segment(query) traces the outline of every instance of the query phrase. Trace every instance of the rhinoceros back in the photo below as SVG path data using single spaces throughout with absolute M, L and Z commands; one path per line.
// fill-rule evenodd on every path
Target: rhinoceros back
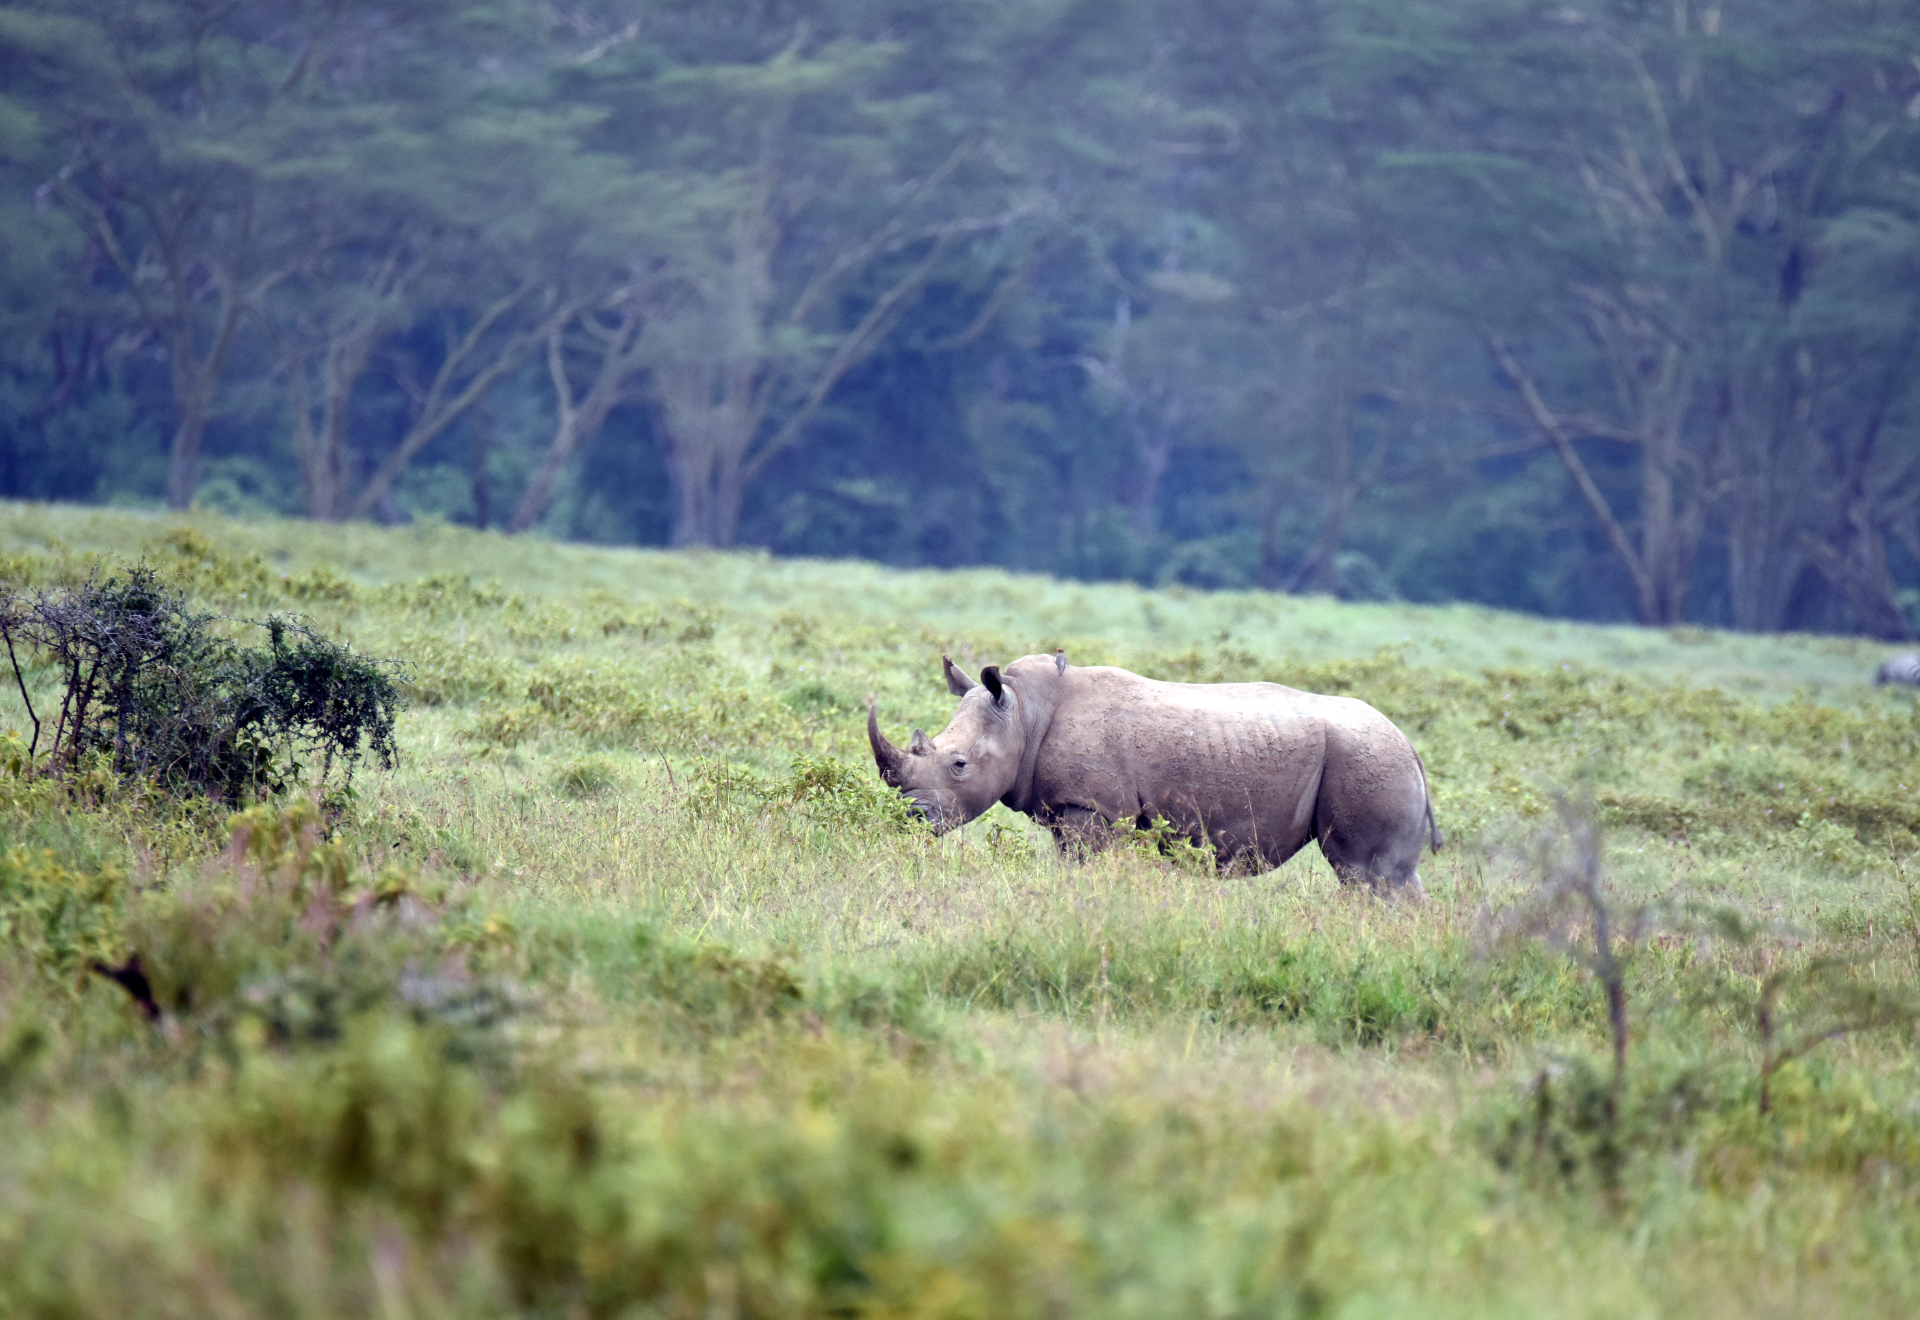
M 1115 668 L 1086 666 L 1060 675 L 1051 717 L 1035 763 L 1030 807 L 1043 817 L 1082 812 L 1113 821 L 1164 817 L 1192 837 L 1212 840 L 1224 861 L 1252 852 L 1276 866 L 1315 836 L 1379 833 L 1409 823 L 1416 834 L 1425 816 L 1425 790 L 1411 746 L 1390 721 L 1362 701 L 1307 693 L 1272 683 L 1187 684 L 1156 681 Z

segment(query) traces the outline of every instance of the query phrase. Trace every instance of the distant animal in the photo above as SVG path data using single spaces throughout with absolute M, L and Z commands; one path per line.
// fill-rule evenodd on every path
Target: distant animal
M 932 739 L 916 728 L 905 751 L 882 735 L 874 700 L 867 702 L 870 743 L 882 780 L 908 796 L 937 832 L 962 826 L 999 801 L 1047 825 L 1063 847 L 1099 843 L 1117 821 L 1147 827 L 1159 816 L 1192 842 L 1210 842 L 1223 866 L 1244 858 L 1276 868 L 1312 839 L 1343 882 L 1415 896 L 1425 894 L 1416 866 L 1423 847 L 1441 848 L 1424 767 L 1410 741 L 1383 714 L 1357 699 L 1312 694 L 1272 683 L 1194 684 L 1156 681 L 1113 666 L 1077 667 L 1057 652 L 984 668 L 977 683 L 943 655 L 946 685 L 961 702 L 949 726 Z
M 1920 687 L 1920 652 L 1908 652 L 1893 656 L 1884 662 L 1876 672 L 1875 685 L 1899 684 Z

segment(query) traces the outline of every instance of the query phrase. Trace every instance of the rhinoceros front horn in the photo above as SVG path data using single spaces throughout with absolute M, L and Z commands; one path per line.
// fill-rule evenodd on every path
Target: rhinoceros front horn
M 879 771 L 883 780 L 891 786 L 899 787 L 898 768 L 904 754 L 882 735 L 878 725 L 875 700 L 868 698 L 868 730 L 870 742 Z

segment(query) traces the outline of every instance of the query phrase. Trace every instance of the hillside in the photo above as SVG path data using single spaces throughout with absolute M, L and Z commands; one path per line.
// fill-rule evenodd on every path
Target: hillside
M 579 548 L 424 524 L 395 530 L 16 505 L 0 509 L 0 567 L 16 591 L 48 589 L 143 558 L 202 608 L 240 619 L 293 611 L 363 653 L 407 662 L 397 769 L 362 768 L 329 826 L 300 792 L 235 813 L 90 774 L 58 784 L 32 773 L 17 742 L 0 777 L 0 1103 L 15 1138 L 0 1156 L 0 1307 L 17 1314 L 257 1313 L 907 1315 L 1508 1314 L 1895 1314 L 1920 1304 L 1920 1128 L 1913 1040 L 1920 1009 L 1920 702 L 1867 682 L 1885 647 L 1838 639 L 1594 628 L 1489 611 L 1087 585 L 989 572 L 894 572 L 858 563 Z M 1398 721 L 1426 756 L 1448 849 L 1422 863 L 1432 901 L 1415 907 L 1342 891 L 1312 848 L 1267 876 L 1222 875 L 1204 854 L 1139 837 L 1077 862 L 1004 807 L 944 839 L 904 823 L 874 778 L 860 721 L 870 691 L 895 737 L 946 722 L 941 651 L 979 663 L 1060 646 L 1075 660 L 1203 681 L 1262 677 L 1365 697 Z M 1629 1031 L 1617 1078 L 1592 908 L 1579 885 L 1593 867 Z M 137 953 L 160 1015 L 151 1025 L 92 963 L 125 969 Z M 36 710 L 57 708 L 57 673 L 28 662 Z M 28 727 L 10 684 L 0 722 Z
M 853 561 L 776 560 L 759 553 L 671 552 L 547 544 L 429 522 L 390 532 L 358 523 L 335 526 L 282 520 L 250 521 L 16 503 L 0 505 L 0 552 L 38 551 L 54 545 L 66 553 L 137 557 L 173 527 L 198 526 L 231 555 L 257 555 L 281 574 L 324 566 L 363 586 L 452 573 L 545 599 L 579 601 L 601 592 L 628 601 L 702 600 L 742 623 L 767 621 L 793 609 L 861 626 L 932 632 L 995 655 L 1082 645 L 1111 649 L 1209 647 L 1229 642 L 1267 661 L 1346 659 L 1393 647 L 1419 666 L 1473 673 L 1490 666 L 1544 667 L 1566 663 L 1773 697 L 1805 692 L 1852 700 L 1893 646 L 1863 638 L 1790 634 L 1758 636 L 1691 627 L 1668 631 L 1552 620 L 1479 607 L 1343 603 L 1321 596 L 1291 597 L 1262 592 L 1151 591 L 1129 583 L 1091 584 L 991 570 L 901 571 Z

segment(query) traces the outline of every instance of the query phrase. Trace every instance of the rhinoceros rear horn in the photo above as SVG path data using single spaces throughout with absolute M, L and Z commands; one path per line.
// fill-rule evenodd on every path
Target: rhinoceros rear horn
M 981 682 L 985 686 L 992 696 L 996 705 L 1001 703 L 1004 690 L 999 667 L 990 665 L 983 668 L 981 672 Z
M 951 694 L 955 696 L 963 696 L 977 684 L 962 670 L 953 664 L 949 658 L 943 654 L 942 659 L 946 682 Z
M 898 787 L 898 769 L 904 754 L 881 733 L 878 725 L 875 701 L 868 699 L 868 730 L 870 742 L 879 772 L 883 780 L 891 786 Z

